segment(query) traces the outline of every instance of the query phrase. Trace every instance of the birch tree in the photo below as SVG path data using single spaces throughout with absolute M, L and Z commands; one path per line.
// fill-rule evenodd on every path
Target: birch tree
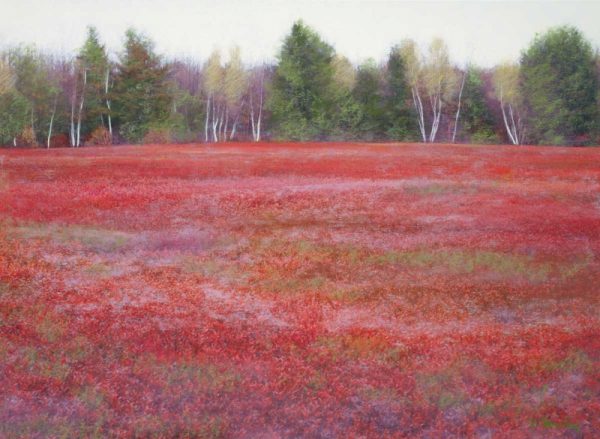
M 450 63 L 447 45 L 441 38 L 434 38 L 429 46 L 428 55 L 423 72 L 425 87 L 431 110 L 431 125 L 428 137 L 428 142 L 435 142 L 439 128 L 442 115 L 442 111 L 445 98 L 452 96 L 453 92 L 452 88 L 455 83 L 454 72 Z
M 224 112 L 224 103 L 222 98 L 224 75 L 224 69 L 221 62 L 221 55 L 219 50 L 214 50 L 205 64 L 203 75 L 203 83 L 207 99 L 206 115 L 205 134 L 205 141 L 209 142 L 209 131 L 212 132 L 210 136 L 213 142 L 218 142 L 220 131 L 219 126 L 223 124 Z
M 510 142 L 514 145 L 518 145 L 523 142 L 524 128 L 521 112 L 522 98 L 519 85 L 519 68 L 518 64 L 510 63 L 503 63 L 495 68 L 493 74 L 493 83 L 496 96 L 499 101 L 504 125 Z
M 48 124 L 46 140 L 46 147 L 48 150 L 51 146 L 51 141 L 55 124 L 57 117 L 57 112 L 59 105 L 59 101 L 61 93 L 60 82 L 61 68 L 60 61 L 53 60 L 49 60 L 47 69 L 48 81 L 48 102 L 50 118 Z
M 227 128 L 224 131 L 223 139 L 233 140 L 236 134 L 239 121 L 245 101 L 245 97 L 248 86 L 248 77 L 241 60 L 239 47 L 236 46 L 231 49 L 228 62 L 225 66 L 224 71 L 223 85 L 226 108 L 225 125 L 226 128 L 231 120 L 231 130 L 227 135 Z
M 413 40 L 407 39 L 401 42 L 399 49 L 406 67 L 406 78 L 411 91 L 412 100 L 414 105 L 420 134 L 423 142 L 427 142 L 428 138 L 426 132 L 423 104 L 421 96 L 423 65 L 423 61 L 416 44 Z
M 253 142 L 259 142 L 261 138 L 261 129 L 263 118 L 263 110 L 265 99 L 265 84 L 268 80 L 268 67 L 264 64 L 254 68 L 250 73 L 248 94 L 249 98 L 250 122 Z
M 110 91 L 114 85 L 113 75 L 111 73 L 112 68 L 108 61 L 106 65 L 106 70 L 104 82 L 104 97 L 107 109 L 106 113 L 107 117 L 108 129 L 111 140 L 113 136 L 112 117 L 111 100 Z
M 452 143 L 455 143 L 461 110 L 462 98 L 465 84 L 468 72 L 468 67 L 460 74 L 461 78 L 457 101 L 457 106 L 453 128 L 452 139 Z

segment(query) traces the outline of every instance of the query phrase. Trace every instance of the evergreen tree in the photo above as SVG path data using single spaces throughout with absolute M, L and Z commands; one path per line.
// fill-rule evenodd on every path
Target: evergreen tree
M 81 139 L 86 137 L 95 129 L 100 126 L 108 127 L 109 112 L 106 102 L 107 98 L 106 85 L 107 76 L 109 72 L 109 62 L 105 48 L 100 42 L 98 34 L 94 27 L 89 27 L 87 38 L 78 55 L 78 82 L 80 91 L 77 102 L 77 133 L 81 143 Z
M 535 142 L 554 144 L 572 144 L 580 142 L 591 135 L 597 123 L 598 113 L 597 101 L 598 89 L 598 79 L 595 71 L 594 54 L 591 45 L 576 28 L 566 26 L 552 29 L 544 34 L 536 37 L 528 49 L 521 56 L 521 80 L 526 108 L 528 112 L 528 127 L 529 139 Z
M 115 121 L 118 125 L 121 136 L 129 142 L 140 142 L 151 128 L 158 129 L 168 129 L 172 98 L 170 92 L 168 77 L 168 69 L 162 62 L 159 56 L 154 53 L 154 44 L 148 39 L 130 28 L 126 33 L 125 49 L 120 58 L 115 81 L 114 96 L 114 105 Z
M 412 112 L 410 103 L 411 95 L 406 73 L 406 66 L 399 46 L 394 46 L 391 51 L 387 62 L 386 71 L 386 101 L 387 133 L 388 137 L 394 140 L 415 140 L 415 135 L 416 129 L 415 122 L 415 118 Z
M 459 138 L 464 141 L 470 141 L 474 143 L 493 143 L 499 141 L 495 132 L 493 116 L 485 100 L 484 87 L 481 71 L 473 66 L 467 68 L 462 100 L 461 115 L 458 128 Z
M 323 41 L 318 34 L 299 20 L 293 25 L 291 33 L 285 38 L 283 46 L 278 56 L 278 62 L 268 105 L 272 113 L 275 133 L 278 137 L 293 140 L 306 140 L 326 137 L 332 129 L 336 104 L 333 76 L 334 72 L 333 65 L 334 49 Z
M 385 101 L 382 92 L 383 91 L 381 73 L 378 67 L 372 59 L 362 64 L 358 69 L 356 83 L 353 91 L 353 95 L 361 110 L 361 117 L 359 125 L 359 129 L 360 137 L 367 140 L 382 139 L 385 133 L 386 123 L 386 114 Z
M 333 72 L 335 109 L 332 122 L 332 130 L 328 138 L 339 140 L 355 139 L 360 134 L 358 129 L 362 115 L 361 109 L 359 104 L 353 96 L 353 90 L 356 84 L 357 77 L 355 68 L 346 57 L 339 55 L 335 55 L 333 62 Z

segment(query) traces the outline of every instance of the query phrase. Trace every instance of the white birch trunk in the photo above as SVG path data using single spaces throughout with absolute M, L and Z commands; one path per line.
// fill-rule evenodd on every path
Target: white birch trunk
M 81 121 L 83 108 L 84 106 L 85 90 L 87 82 L 87 71 L 88 70 L 84 69 L 84 79 L 82 92 L 79 109 L 78 114 L 77 128 L 76 141 L 76 146 L 80 148 L 80 144 L 81 137 L 80 139 L 81 129 Z
M 463 75 L 463 76 L 459 93 L 458 100 L 457 110 L 455 120 L 453 131 L 452 139 L 452 143 L 455 143 L 455 139 L 456 137 L 458 124 L 460 115 L 461 107 L 461 101 L 464 87 L 467 73 L 467 71 L 465 71 Z
M 256 130 L 254 116 L 254 106 L 252 94 L 250 94 L 250 118 L 252 134 L 252 138 L 256 143 Z
M 207 102 L 206 116 L 205 123 L 205 143 L 208 143 L 208 132 L 209 124 L 210 108 L 211 98 L 210 94 L 209 94 Z
M 221 134 L 223 123 L 224 115 L 225 113 L 223 109 L 218 119 L 217 131 L 217 135 L 216 140 L 217 142 L 221 140 L 222 138 Z
M 417 115 L 419 127 L 423 142 L 427 143 L 427 140 L 424 123 L 424 116 L 422 102 L 417 86 L 413 86 L 411 89 L 415 108 L 417 111 Z
M 74 105 L 75 107 L 74 99 L 72 99 L 71 104 L 71 108 L 70 129 L 70 139 L 71 147 L 75 147 L 75 135 L 74 114 Z
M 111 102 L 109 98 L 108 99 L 109 83 L 110 68 L 107 68 L 105 83 L 105 90 L 106 102 L 108 113 L 107 112 L 108 128 L 111 139 L 112 141 L 112 130 L 111 109 Z
M 225 141 L 227 140 L 227 135 L 229 120 L 229 113 L 227 108 L 226 106 L 225 115 L 225 122 L 223 127 L 223 131 L 221 135 L 222 140 Z
M 513 131 L 513 136 L 517 145 L 520 144 L 518 125 L 516 124 L 514 119 L 512 106 L 513 105 L 509 104 L 509 112 L 511 120 L 511 124 Z
M 75 147 L 75 126 L 74 122 L 75 108 L 75 103 L 77 99 L 77 88 L 76 83 L 73 88 L 70 101 L 71 105 L 70 129 L 70 143 L 71 147 Z
M 48 133 L 47 140 L 47 149 L 51 148 L 50 147 L 52 133 L 53 127 L 53 123 L 56 111 L 57 101 L 58 97 L 56 95 L 55 97 L 53 109 L 50 120 Z
M 261 84 L 260 93 L 259 110 L 258 119 L 256 129 L 256 142 L 260 141 L 261 132 L 261 128 L 262 112 L 263 107 L 264 85 L 264 81 L 263 83 L 264 78 L 265 77 L 261 76 Z
M 212 125 L 213 141 L 218 143 L 218 139 L 217 128 L 219 120 L 217 115 L 218 109 L 218 107 L 216 107 L 214 101 L 214 97 L 213 99 L 213 106 Z
M 501 87 L 500 89 L 500 101 L 502 114 L 505 127 L 506 130 L 510 140 L 513 145 L 517 145 L 518 143 L 517 139 L 514 136 L 506 115 L 505 107 L 503 99 L 503 92 Z

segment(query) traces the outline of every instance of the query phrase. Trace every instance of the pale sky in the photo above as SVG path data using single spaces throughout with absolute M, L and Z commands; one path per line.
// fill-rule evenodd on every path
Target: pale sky
M 378 61 L 385 58 L 391 46 L 410 36 L 424 47 L 434 35 L 447 40 L 454 62 L 461 64 L 469 60 L 487 68 L 503 60 L 516 60 L 535 34 L 555 25 L 570 24 L 579 27 L 595 47 L 600 47 L 600 1 L 453 1 L 435 2 L 356 0 L 168 0 L 0 0 L 0 47 L 21 43 L 33 43 L 41 49 L 68 54 L 82 45 L 87 24 L 96 26 L 110 51 L 114 53 L 120 50 L 125 30 L 131 26 L 142 31 L 155 41 L 158 52 L 169 57 L 188 56 L 203 62 L 215 47 L 226 51 L 233 43 L 240 46 L 244 60 L 250 62 L 274 59 L 281 42 L 295 20 L 300 18 L 320 33 L 325 40 L 356 64 L 370 57 Z

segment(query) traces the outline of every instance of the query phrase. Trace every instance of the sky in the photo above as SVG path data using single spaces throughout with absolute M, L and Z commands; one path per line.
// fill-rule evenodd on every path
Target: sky
M 41 49 L 57 53 L 72 53 L 83 44 L 87 25 L 95 25 L 108 49 L 115 55 L 121 49 L 125 31 L 129 26 L 138 29 L 154 40 L 158 52 L 168 57 L 189 57 L 203 62 L 214 48 L 226 52 L 234 43 L 240 46 L 243 60 L 251 63 L 273 60 L 284 38 L 295 20 L 300 19 L 312 27 L 339 52 L 356 64 L 370 58 L 380 61 L 384 59 L 392 46 L 405 38 L 412 38 L 424 48 L 433 37 L 443 37 L 448 44 L 452 58 L 459 66 L 469 61 L 488 68 L 501 61 L 516 60 L 535 35 L 553 26 L 568 24 L 577 26 L 596 47 L 600 47 L 600 1 L 452 1 L 304 0 L 78 0 L 0 0 L 0 48 L 22 43 L 32 43 Z

